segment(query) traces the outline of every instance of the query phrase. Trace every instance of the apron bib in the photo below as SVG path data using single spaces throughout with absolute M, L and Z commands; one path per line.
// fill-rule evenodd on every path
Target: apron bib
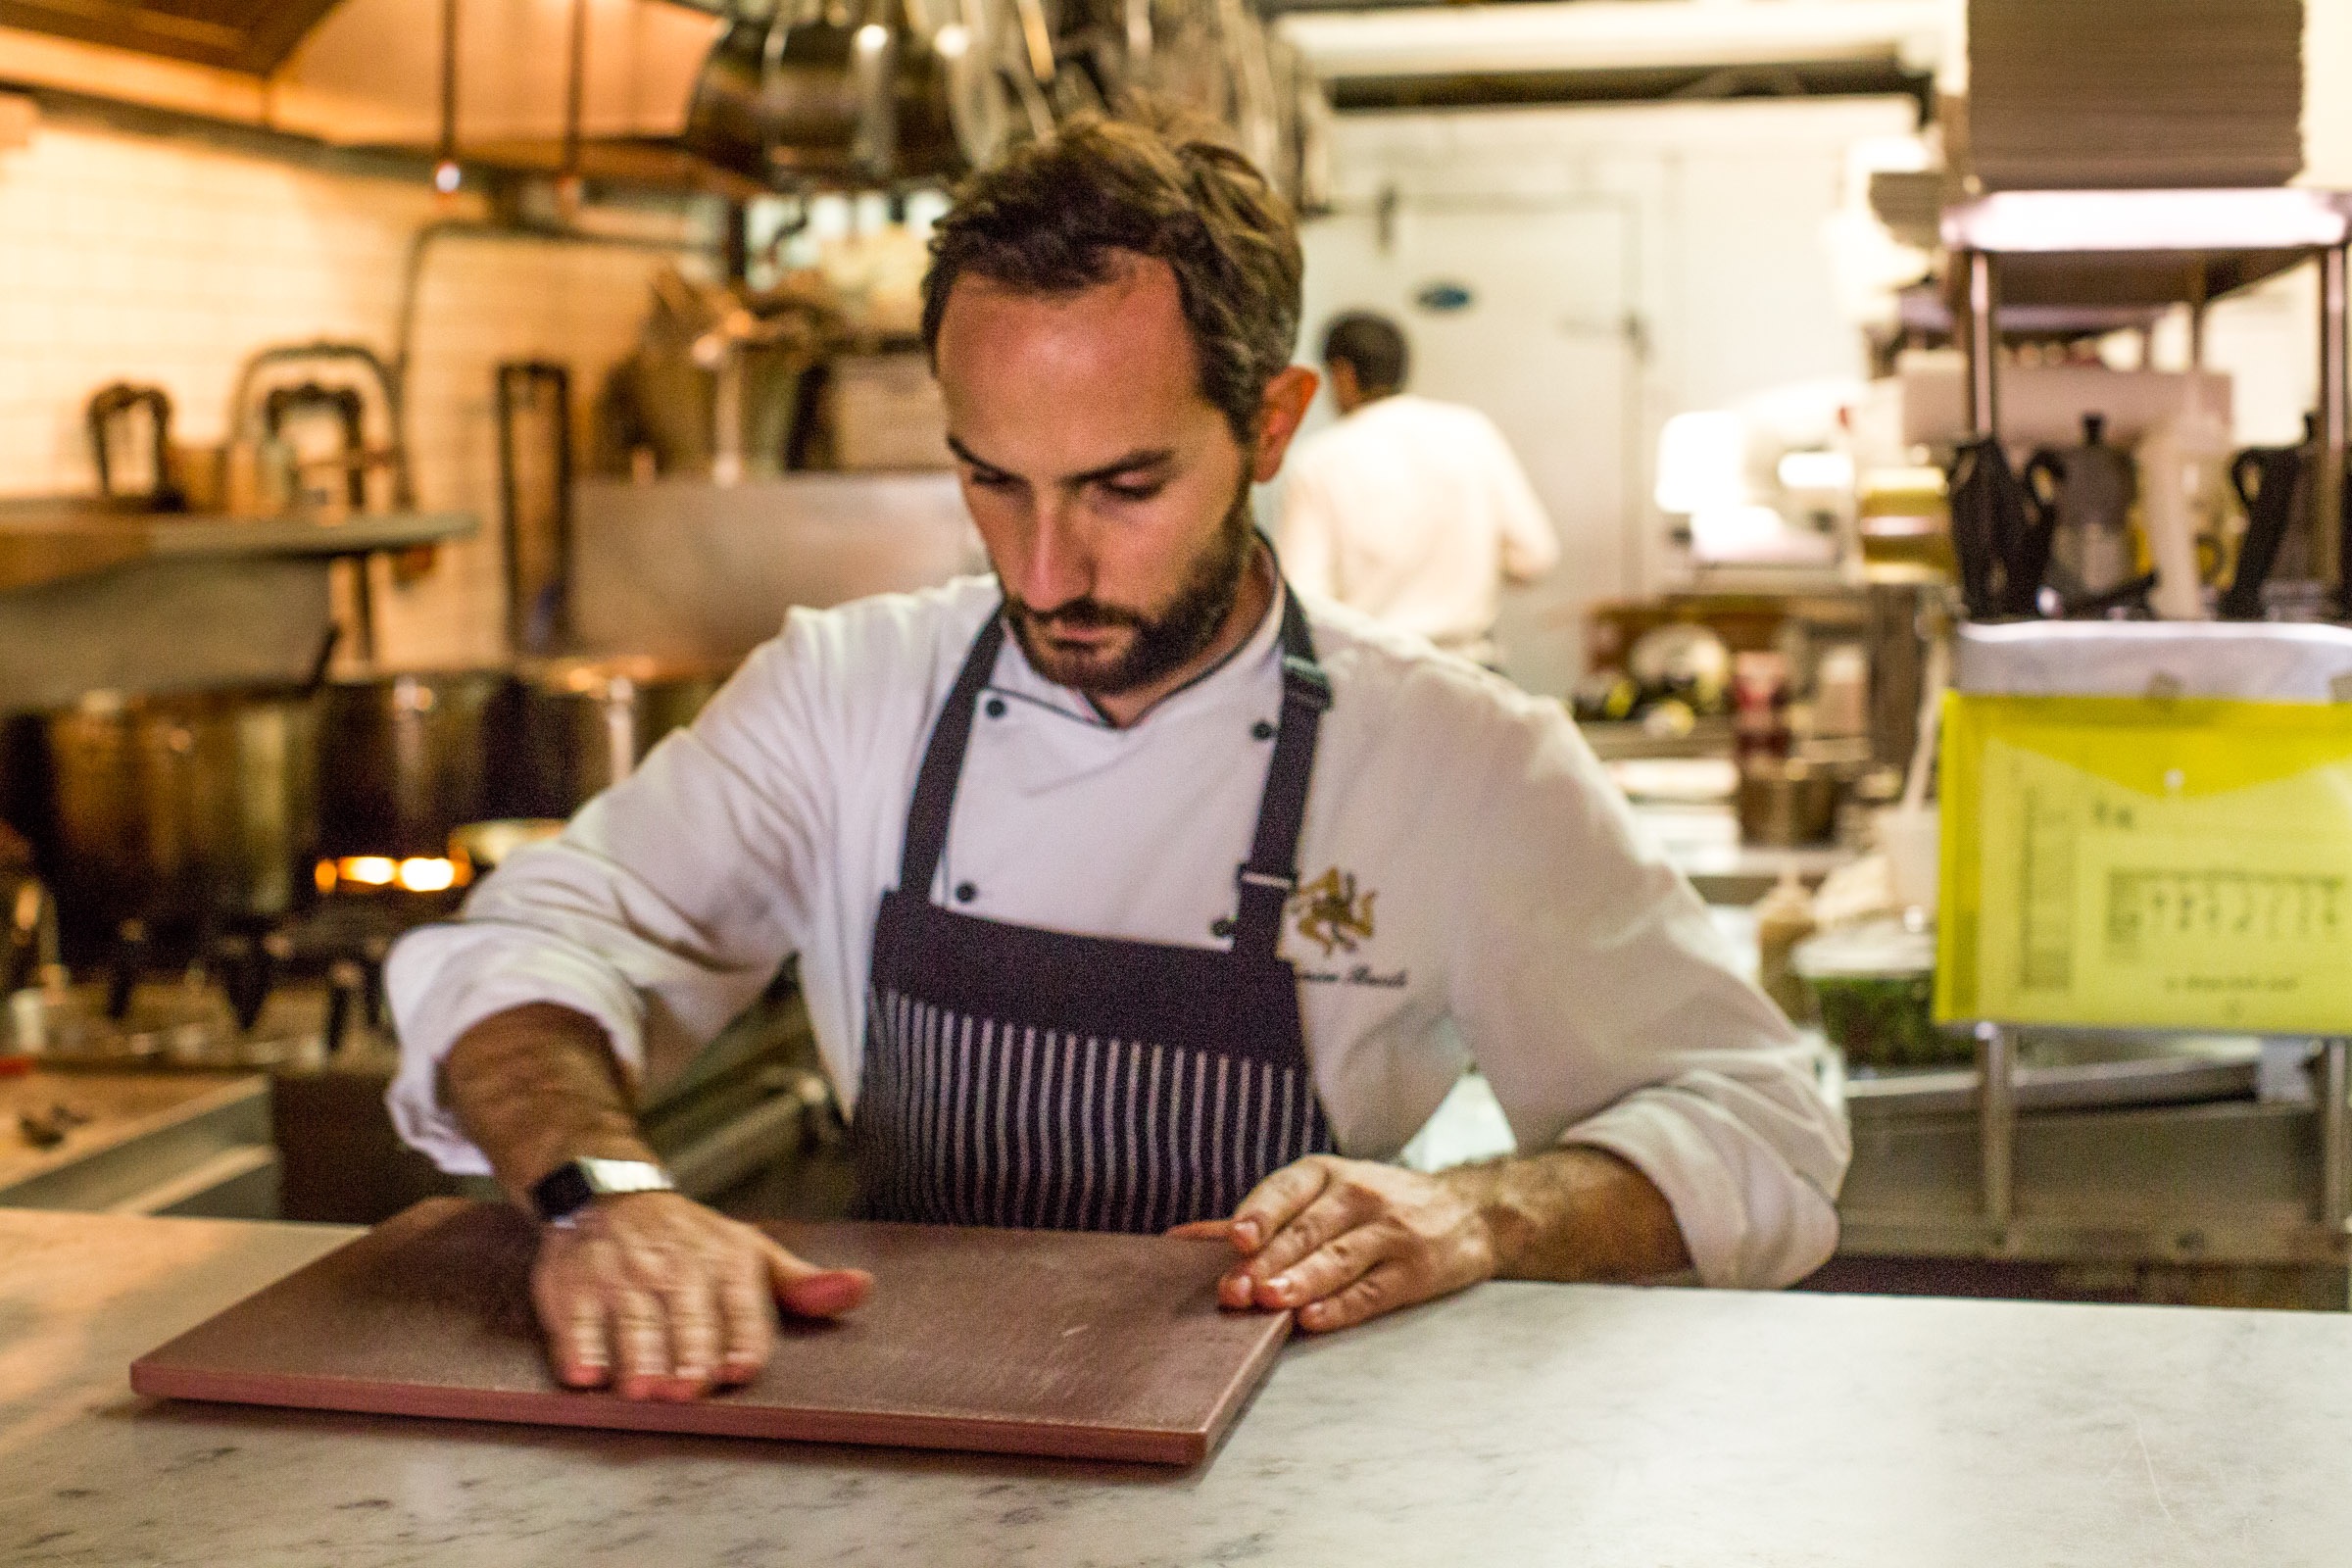
M 1306 1154 L 1336 1148 L 1304 1056 L 1295 970 L 1276 955 L 1282 913 L 1297 881 L 1295 863 L 1320 718 L 1331 695 L 1296 599 L 1284 590 L 1283 705 L 1250 861 L 1241 867 L 1231 952 L 1065 934 L 956 913 L 929 901 L 977 704 L 1004 640 L 1003 616 L 992 615 L 975 640 L 931 735 L 910 805 L 899 887 L 884 895 L 875 928 L 856 1133 L 862 1213 L 873 1219 L 986 1226 L 1154 1233 L 1191 1220 L 1226 1216 L 1263 1176 Z

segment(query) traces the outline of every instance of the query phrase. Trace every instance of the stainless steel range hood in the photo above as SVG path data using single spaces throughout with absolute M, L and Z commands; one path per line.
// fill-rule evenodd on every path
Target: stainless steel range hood
M 1285 188 L 1312 194 L 1306 172 L 1319 164 L 1320 92 L 1244 4 L 1229 0 L 792 0 L 726 18 L 671 0 L 0 0 L 0 86 L 46 87 L 270 127 L 342 145 L 437 150 L 450 140 L 460 162 L 721 187 L 733 194 L 816 180 L 862 184 L 956 174 L 1139 85 L 1169 93 L 1228 122 L 1241 145 Z
M 440 140 L 443 57 L 443 0 L 0 0 L 0 80 L 258 124 L 341 145 L 430 149 Z M 456 130 L 462 155 L 486 160 L 551 164 L 565 135 L 573 0 L 463 0 L 458 8 Z M 684 130 L 699 73 L 723 28 L 712 13 L 662 0 L 585 0 L 579 135 L 590 142 L 659 146 Z
M 270 77 L 277 126 L 336 143 L 426 147 L 439 134 L 442 58 L 441 0 L 342 0 L 292 49 Z M 466 0 L 459 7 L 456 127 L 461 150 L 478 156 L 560 144 L 565 130 L 572 0 Z M 593 140 L 671 138 L 683 131 L 697 76 L 722 25 L 708 12 L 655 0 L 586 0 L 580 135 Z
M 135 0 L 0 0 L 0 25 L 146 53 L 245 74 L 266 75 L 274 70 L 336 0 L 172 0 L 167 5 L 143 4 Z

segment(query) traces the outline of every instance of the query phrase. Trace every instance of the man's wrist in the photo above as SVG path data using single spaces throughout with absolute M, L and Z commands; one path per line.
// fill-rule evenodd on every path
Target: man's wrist
M 1534 1153 L 1457 1167 L 1438 1174 L 1473 1208 L 1492 1252 L 1492 1277 L 1561 1281 L 1643 1279 L 1670 1274 L 1689 1266 L 1689 1257 L 1672 1207 L 1646 1177 L 1623 1157 L 1593 1146 L 1568 1145 Z
M 489 1161 L 513 1201 L 528 1209 L 532 1188 L 557 1168 L 579 1157 L 655 1161 L 630 1111 L 625 1074 L 612 1055 L 601 1025 L 586 1015 L 554 1004 L 528 1004 L 488 1017 L 463 1034 L 440 1065 L 440 1096 Z

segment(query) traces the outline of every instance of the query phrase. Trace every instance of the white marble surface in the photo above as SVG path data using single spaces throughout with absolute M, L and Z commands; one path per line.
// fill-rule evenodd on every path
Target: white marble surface
M 2337 1565 L 2352 1559 L 2352 1323 L 2340 1316 L 1497 1285 L 1325 1341 L 1295 1344 L 1220 1453 L 1193 1472 L 362 1418 L 139 1401 L 122 1382 L 130 1356 L 330 1244 L 339 1233 L 223 1223 L 0 1213 L 0 1564 L 1314 1564 L 1558 1563 L 1590 1568 L 1745 1565 Z

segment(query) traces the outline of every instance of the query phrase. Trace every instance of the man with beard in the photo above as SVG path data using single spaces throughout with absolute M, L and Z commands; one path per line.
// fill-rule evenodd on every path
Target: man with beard
M 532 1284 L 562 1378 L 676 1399 L 752 1377 L 771 1349 L 774 1308 L 825 1316 L 855 1307 L 874 1282 L 792 1255 L 671 1191 L 628 1109 L 649 1062 L 708 1039 L 795 955 L 825 1065 L 851 1116 L 867 1216 L 975 1225 L 1207 1233 L 1230 1239 L 1229 1307 L 1297 1308 L 1303 1329 L 1324 1332 L 1494 1276 L 1785 1285 L 1829 1255 L 1846 1141 L 1785 1019 L 1734 972 L 1690 889 L 1647 849 L 1560 707 L 1286 586 L 1247 509 L 1250 484 L 1274 476 L 1316 382 L 1289 361 L 1299 318 L 1300 255 L 1291 215 L 1238 153 L 1183 134 L 1093 122 L 1022 151 L 968 183 L 936 232 L 924 322 L 967 499 L 995 575 L 792 616 L 694 724 L 580 813 L 558 843 L 515 857 L 474 891 L 462 921 L 410 935 L 387 974 L 405 1049 L 390 1106 L 405 1136 L 453 1171 L 489 1172 L 547 1222 Z M 1389 1163 L 1475 1060 L 1516 1135 L 1516 1156 L 1429 1176 Z

